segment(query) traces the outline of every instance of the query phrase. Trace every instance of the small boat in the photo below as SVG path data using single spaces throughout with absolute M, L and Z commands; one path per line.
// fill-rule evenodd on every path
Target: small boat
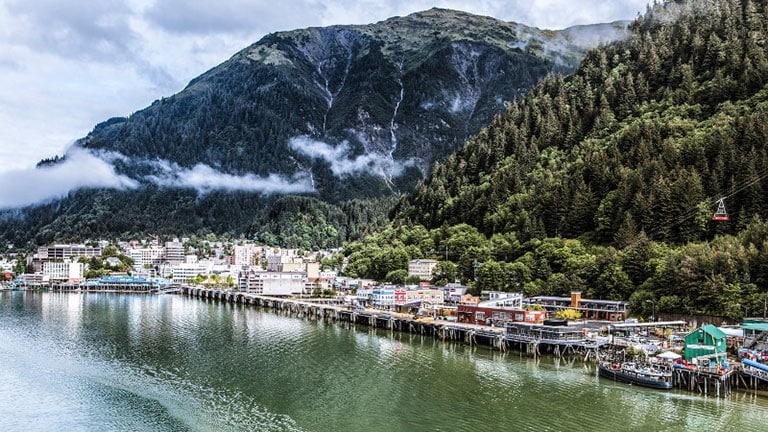
M 672 375 L 671 371 L 658 370 L 648 367 L 640 367 L 634 363 L 619 363 L 601 362 L 598 366 L 599 376 L 617 381 L 657 389 L 672 389 Z

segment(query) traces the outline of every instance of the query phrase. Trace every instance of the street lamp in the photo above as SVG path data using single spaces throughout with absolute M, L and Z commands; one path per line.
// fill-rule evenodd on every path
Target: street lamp
M 644 301 L 647 303 L 651 303 L 652 305 L 652 311 L 651 320 L 652 322 L 655 321 L 655 302 L 652 300 L 648 300 Z

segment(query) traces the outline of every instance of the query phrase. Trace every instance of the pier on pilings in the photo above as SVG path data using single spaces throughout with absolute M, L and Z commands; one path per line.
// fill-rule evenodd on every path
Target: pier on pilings
M 490 328 L 469 324 L 444 321 L 435 321 L 430 318 L 420 318 L 405 314 L 368 309 L 353 309 L 336 304 L 332 301 L 320 302 L 296 299 L 271 297 L 244 292 L 196 287 L 182 287 L 181 293 L 186 296 L 209 300 L 256 306 L 273 310 L 279 314 L 321 321 L 333 321 L 358 325 L 366 325 L 374 329 L 384 329 L 393 332 L 402 332 L 434 337 L 443 341 L 462 341 L 471 345 L 484 345 L 504 352 L 508 347 L 502 328 Z
M 746 389 L 750 388 L 748 384 L 744 379 L 739 367 L 735 365 L 722 372 L 711 372 L 705 369 L 674 368 L 672 379 L 673 387 L 692 392 L 720 397 L 728 397 L 734 390 L 739 388 Z

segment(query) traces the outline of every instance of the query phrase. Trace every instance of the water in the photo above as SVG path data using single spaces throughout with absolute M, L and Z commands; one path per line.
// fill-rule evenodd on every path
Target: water
M 725 400 L 682 392 L 659 392 L 598 379 L 592 366 L 546 358 L 533 361 L 516 352 L 500 353 L 456 343 L 442 343 L 431 338 L 339 324 L 307 321 L 245 306 L 216 303 L 170 295 L 79 294 L 0 292 L 0 431 L 448 431 L 485 430 L 576 431 L 733 431 L 765 429 L 768 416 L 768 398 L 739 393 Z

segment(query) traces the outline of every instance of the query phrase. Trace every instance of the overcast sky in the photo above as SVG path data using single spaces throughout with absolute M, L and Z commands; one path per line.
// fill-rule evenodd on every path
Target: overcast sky
M 434 7 L 451 8 L 555 30 L 573 25 L 634 18 L 645 9 L 648 0 L 536 0 L 522 1 L 460 0 L 431 1 L 419 0 L 269 0 L 0 0 L 0 164 L 0 173 L 29 169 L 40 159 L 62 154 L 74 140 L 87 134 L 96 123 L 117 116 L 126 116 L 150 104 L 153 100 L 179 92 L 190 80 L 225 60 L 236 52 L 272 32 L 314 26 L 369 23 Z

